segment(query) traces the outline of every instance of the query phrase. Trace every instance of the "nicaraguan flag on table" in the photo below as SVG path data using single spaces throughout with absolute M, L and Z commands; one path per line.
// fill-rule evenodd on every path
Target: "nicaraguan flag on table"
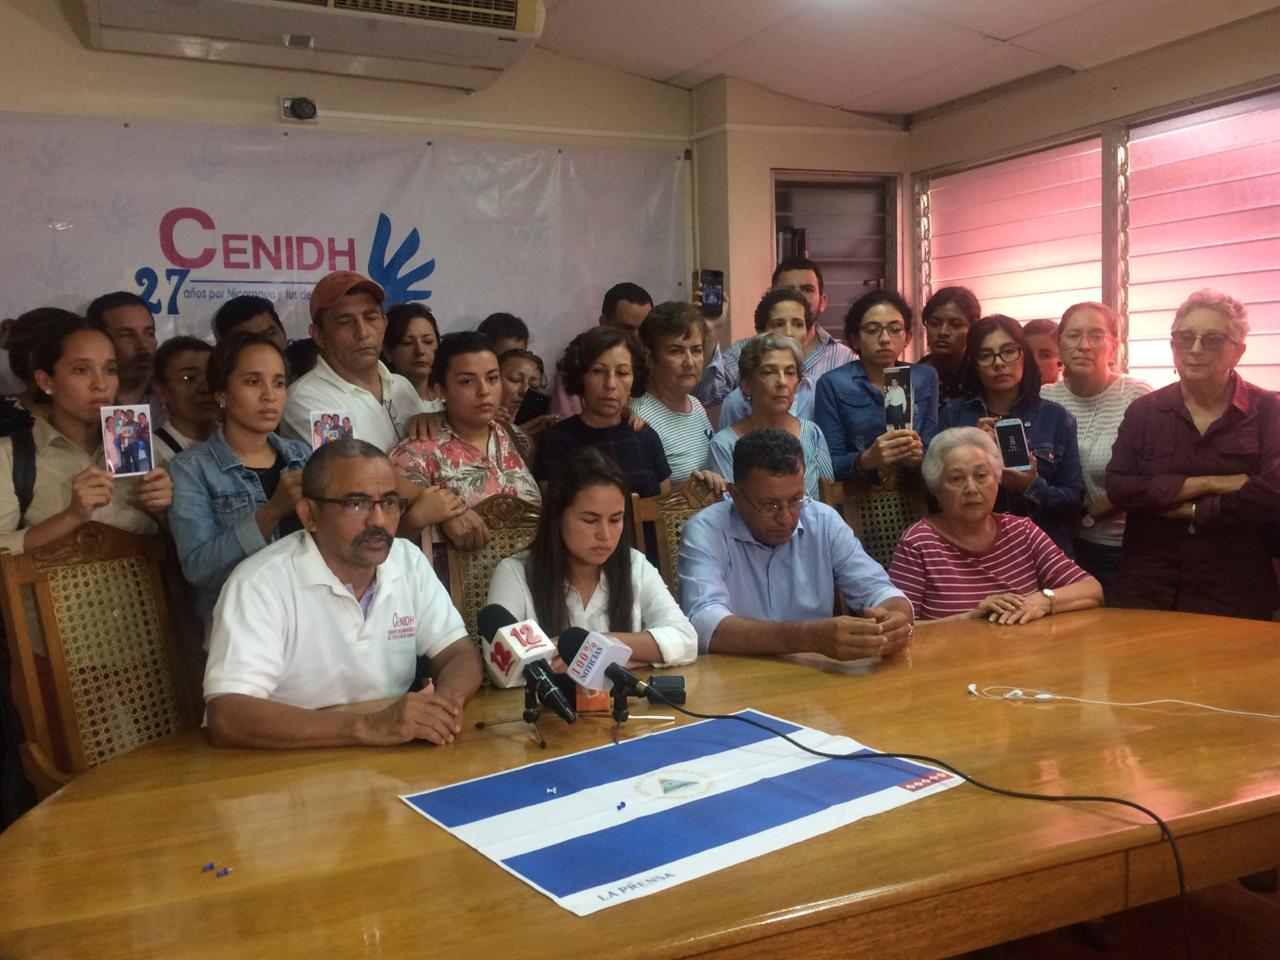
M 579 916 L 662 890 L 958 785 L 958 778 L 929 767 L 894 759 L 828 760 L 810 755 L 757 727 L 726 719 L 701 722 L 401 798 L 412 808 Z M 812 748 L 831 753 L 872 752 L 852 739 L 834 736 L 752 711 L 738 714 L 764 722 Z

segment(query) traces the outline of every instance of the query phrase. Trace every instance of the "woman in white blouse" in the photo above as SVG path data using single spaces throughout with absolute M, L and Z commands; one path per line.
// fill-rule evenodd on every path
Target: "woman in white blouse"
M 1060 404 L 1075 417 L 1079 450 L 1087 494 L 1074 544 L 1076 562 L 1109 590 L 1117 574 L 1125 525 L 1125 514 L 1112 505 L 1106 494 L 1106 471 L 1121 422 L 1130 403 L 1152 390 L 1146 382 L 1115 371 L 1114 365 L 1120 340 L 1119 320 L 1112 308 L 1096 302 L 1075 303 L 1065 311 L 1056 333 L 1065 373 L 1062 381 L 1043 386 L 1040 397 Z
M 693 662 L 697 653 L 696 632 L 666 588 L 660 574 L 642 553 L 632 548 L 626 509 L 627 494 L 624 480 L 616 465 L 593 447 L 581 447 L 562 463 L 550 480 L 537 533 L 528 550 L 499 562 L 490 585 L 488 602 L 505 608 L 517 618 L 535 620 L 553 638 L 572 626 L 601 631 L 626 644 L 632 651 L 632 662 L 671 666 Z

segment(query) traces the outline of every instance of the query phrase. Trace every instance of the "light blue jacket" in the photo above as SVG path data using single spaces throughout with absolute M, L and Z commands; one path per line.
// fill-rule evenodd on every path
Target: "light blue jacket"
M 855 360 L 823 376 L 818 382 L 815 400 L 814 419 L 826 438 L 836 479 L 843 480 L 849 476 L 856 460 L 886 429 L 883 391 L 870 383 L 860 360 Z M 914 397 L 912 423 L 926 449 L 938 430 L 938 374 L 933 368 L 913 363 L 910 367 L 910 385 Z
M 167 517 L 184 576 L 195 587 L 197 612 L 207 626 L 224 582 L 239 562 L 277 539 L 279 531 L 274 529 L 269 538 L 263 537 L 254 514 L 268 501 L 257 474 L 245 466 L 225 441 L 221 426 L 206 441 L 178 454 L 168 465 L 173 484 L 173 498 Z M 271 434 L 267 442 L 284 457 L 284 472 L 303 468 L 312 453 L 309 444 Z

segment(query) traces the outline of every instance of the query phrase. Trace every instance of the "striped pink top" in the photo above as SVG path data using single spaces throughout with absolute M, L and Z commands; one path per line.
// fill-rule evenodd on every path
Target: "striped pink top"
M 1076 565 L 1030 518 L 994 513 L 999 528 L 991 545 L 981 553 L 964 550 L 941 535 L 927 518 L 913 524 L 899 539 L 889 570 L 890 579 L 911 600 L 917 620 L 932 620 L 968 612 L 989 595 L 1008 592 L 1025 595 L 1044 588 L 1055 589 L 1087 578 L 1089 574 Z

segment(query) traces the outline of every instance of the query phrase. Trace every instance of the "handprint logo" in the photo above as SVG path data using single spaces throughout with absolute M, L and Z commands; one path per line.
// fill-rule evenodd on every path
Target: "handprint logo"
M 140 217 L 133 199 L 117 191 L 112 194 L 111 199 L 100 213 L 99 218 L 105 231 L 110 234 L 119 234 L 127 232 L 136 224 Z
M 370 251 L 367 273 L 369 277 L 385 289 L 387 303 L 398 303 L 413 300 L 426 300 L 431 296 L 432 290 L 413 286 L 429 277 L 434 271 L 436 263 L 434 257 L 402 273 L 401 271 L 418 252 L 421 243 L 418 228 L 412 228 L 388 260 L 387 251 L 391 236 L 391 220 L 385 212 L 380 212 L 374 239 Z

